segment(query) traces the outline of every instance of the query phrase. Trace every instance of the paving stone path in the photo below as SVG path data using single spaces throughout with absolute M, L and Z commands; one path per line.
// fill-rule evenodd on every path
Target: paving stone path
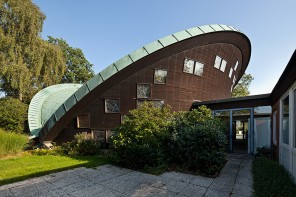
M 237 197 L 235 196 L 245 197 L 252 196 L 253 189 L 252 188 L 253 181 L 251 169 L 252 167 L 252 157 L 248 155 L 230 154 L 227 163 L 221 172 L 219 177 L 213 178 L 198 176 L 175 172 L 169 172 L 156 176 L 109 165 L 100 166 L 94 169 L 83 167 L 52 174 L 15 183 L 6 185 L 0 187 L 0 197 L 11 196 L 20 196 L 24 197 L 29 196 L 89 196 L 116 197 L 131 196 L 135 197 L 162 196 L 188 197 L 199 196 L 221 197 L 226 196 Z

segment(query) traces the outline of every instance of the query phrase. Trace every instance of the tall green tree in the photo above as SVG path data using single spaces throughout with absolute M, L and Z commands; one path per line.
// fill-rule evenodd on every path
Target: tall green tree
M 249 87 L 254 78 L 253 78 L 251 74 L 248 74 L 244 73 L 244 74 L 241 78 L 237 85 L 234 88 L 232 92 L 232 97 L 239 97 L 246 96 L 250 95 Z
M 35 4 L 33 4 L 31 0 L 0 0 L 0 84 L 1 91 L 5 93 L 6 96 L 11 96 L 25 102 L 29 102 L 32 97 L 36 92 L 44 87 L 54 84 L 59 83 L 64 73 L 65 67 L 64 63 L 65 59 L 62 51 L 59 47 L 41 39 L 40 34 L 42 30 L 43 22 L 45 20 L 45 16 Z
M 64 53 L 65 59 L 66 70 L 62 78 L 62 82 L 67 83 L 82 83 L 87 81 L 94 76 L 94 72 L 92 68 L 93 66 L 85 57 L 81 49 L 71 47 L 65 40 L 56 38 L 49 36 L 48 38 L 48 42 L 58 46 L 62 49 L 63 53 Z

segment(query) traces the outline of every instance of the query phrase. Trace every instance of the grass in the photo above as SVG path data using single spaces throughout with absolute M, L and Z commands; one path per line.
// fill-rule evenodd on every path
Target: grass
M 7 132 L 1 129 L 0 130 L 0 158 L 10 155 L 16 155 L 22 152 L 23 149 L 25 145 L 28 141 L 28 137 L 25 135 L 18 134 L 10 132 Z
M 107 156 L 77 156 L 73 157 L 63 156 L 45 155 L 41 156 L 35 155 L 24 155 L 19 157 L 6 159 L 0 159 L 0 185 L 11 183 L 24 180 L 30 178 L 45 175 L 51 173 L 65 170 L 83 166 L 88 167 L 94 167 L 110 163 Z
M 260 157 L 255 159 L 253 164 L 254 186 L 254 197 L 276 196 L 295 197 L 296 193 L 296 186 L 288 172 L 284 169 L 284 167 L 280 165 L 275 161 L 269 159 L 265 157 Z

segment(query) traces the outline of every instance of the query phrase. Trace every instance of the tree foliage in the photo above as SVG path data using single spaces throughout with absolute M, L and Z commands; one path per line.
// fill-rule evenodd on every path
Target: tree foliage
M 49 43 L 41 39 L 40 35 L 45 17 L 38 7 L 29 0 L 0 0 L 0 79 L 1 91 L 5 92 L 6 96 L 11 96 L 19 99 L 27 103 L 36 92 L 44 87 L 60 82 L 65 70 L 64 57 L 62 52 L 59 47 Z
M 241 97 L 250 95 L 249 87 L 254 78 L 253 78 L 251 74 L 248 74 L 244 73 L 244 74 L 241 78 L 237 85 L 234 88 L 232 92 L 232 97 Z
M 8 131 L 12 131 L 18 133 L 22 133 L 25 129 L 25 122 L 27 119 L 27 112 L 28 106 L 17 99 L 6 97 L 8 98 L 1 98 L 0 101 L 0 128 L 2 128 Z
M 86 59 L 81 49 L 71 47 L 65 40 L 56 38 L 49 36 L 48 38 L 48 42 L 55 45 L 59 46 L 63 52 L 65 59 L 66 70 L 62 78 L 62 82 L 67 83 L 82 83 L 87 81 L 94 76 L 94 72 L 92 69 L 93 65 Z

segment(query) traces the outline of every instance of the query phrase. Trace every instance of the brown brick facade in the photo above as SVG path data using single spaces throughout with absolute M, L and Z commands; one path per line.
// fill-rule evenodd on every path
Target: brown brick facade
M 90 126 L 89 131 L 92 129 L 109 129 L 111 130 L 120 125 L 122 115 L 128 114 L 129 110 L 136 108 L 137 98 L 137 84 L 151 84 L 151 96 L 146 100 L 163 100 L 166 105 L 170 105 L 173 111 L 189 110 L 194 100 L 198 100 L 203 101 L 217 99 L 229 98 L 231 94 L 230 90 L 233 82 L 233 75 L 237 78 L 241 68 L 242 56 L 241 51 L 235 46 L 231 44 L 221 43 L 215 43 L 196 47 L 173 55 L 156 62 L 143 68 L 117 83 L 102 94 L 97 94 L 92 96 L 92 102 L 88 103 L 84 106 L 84 110 L 76 114 L 77 117 L 81 114 L 90 114 Z M 199 76 L 183 72 L 184 62 L 185 58 L 195 60 L 204 64 L 203 72 L 202 76 Z M 120 113 L 105 113 L 105 99 L 120 99 Z M 59 138 L 66 138 L 68 139 L 76 133 L 82 131 L 82 129 L 78 129 L 75 123 L 75 117 L 69 125 L 61 132 Z M 162 69 L 167 70 L 167 78 L 165 84 L 154 84 L 154 69 Z M 225 73 L 214 67 L 216 55 L 218 55 L 227 61 Z M 234 68 L 237 61 L 239 62 L 237 69 L 233 73 L 231 78 L 229 78 L 230 67 Z

